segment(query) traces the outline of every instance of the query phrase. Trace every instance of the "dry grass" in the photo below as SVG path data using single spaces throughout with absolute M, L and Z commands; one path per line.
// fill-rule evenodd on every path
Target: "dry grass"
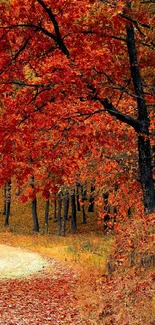
M 48 235 L 45 233 L 44 222 L 45 200 L 40 196 L 38 196 L 38 213 L 40 228 L 40 233 L 36 235 L 33 231 L 33 225 L 31 211 L 31 201 L 24 204 L 19 201 L 15 194 L 15 189 L 13 183 L 12 192 L 11 212 L 10 219 L 10 227 L 4 227 L 3 204 L 3 191 L 1 188 L 0 197 L 1 214 L 0 221 L 0 230 L 1 234 L 0 239 L 0 243 L 16 246 L 18 246 L 38 252 L 42 254 L 68 263 L 72 263 L 88 269 L 95 269 L 102 272 L 105 270 L 107 257 L 109 253 L 113 240 L 111 236 L 107 237 L 103 235 L 102 229 L 99 229 L 97 222 L 98 217 L 96 212 L 92 213 L 87 213 L 87 207 L 86 205 L 87 219 L 87 224 L 82 223 L 82 212 L 77 212 L 77 226 L 78 230 L 76 234 L 71 234 L 71 220 L 67 220 L 67 226 L 66 237 L 57 237 L 57 222 L 54 221 L 53 212 L 53 202 L 51 202 L 50 207 L 49 230 Z

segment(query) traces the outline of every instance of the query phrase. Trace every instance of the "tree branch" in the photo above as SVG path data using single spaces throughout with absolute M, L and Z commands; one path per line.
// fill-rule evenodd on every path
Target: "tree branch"
M 35 88 L 43 87 L 44 89 L 45 85 L 43 84 L 28 84 L 24 82 L 18 81 L 12 80 L 14 81 L 0 82 L 0 84 L 13 84 L 18 85 L 24 87 L 37 87 Z
M 30 37 L 27 39 L 26 40 L 22 46 L 17 52 L 14 56 L 13 59 L 16 60 L 18 56 L 19 56 L 22 51 L 24 51 L 27 45 L 28 44 L 31 37 Z
M 138 24 L 141 26 L 151 30 L 154 30 L 153 26 L 143 23 L 140 22 L 122 13 L 120 13 L 119 16 L 135 24 L 137 28 Z
M 103 106 L 108 113 L 112 116 L 115 116 L 118 120 L 127 124 L 133 127 L 137 133 L 140 133 L 143 127 L 143 124 L 139 121 L 127 115 L 120 112 L 109 102 L 107 98 L 106 98 L 103 100 L 97 98 Z
M 47 36 L 51 38 L 56 42 L 57 42 L 55 35 L 47 30 L 41 26 L 40 26 L 33 24 L 17 24 L 13 25 L 7 26 L 2 27 L 4 26 L 0 26 L 0 29 L 10 29 L 10 30 L 14 28 L 23 27 L 35 28 L 37 30 L 41 31 Z
M 56 36 L 56 40 L 59 46 L 59 47 L 68 58 L 70 55 L 68 50 L 64 43 L 63 38 L 62 40 L 61 34 L 59 28 L 59 26 L 54 14 L 53 13 L 51 9 L 52 8 L 50 8 L 45 4 L 43 0 L 37 0 L 37 1 L 42 7 L 46 12 L 48 15 L 50 19 L 53 24 Z
M 106 38 L 110 38 L 118 40 L 125 42 L 126 42 L 126 39 L 124 37 L 112 35 L 104 34 L 101 35 L 101 36 Z M 79 33 L 88 35 L 91 34 L 99 34 L 95 31 L 91 30 L 82 30 L 84 31 L 80 31 Z

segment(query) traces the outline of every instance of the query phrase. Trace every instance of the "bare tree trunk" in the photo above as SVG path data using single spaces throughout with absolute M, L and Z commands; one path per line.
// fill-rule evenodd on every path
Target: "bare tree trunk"
M 62 226 L 62 214 L 61 216 L 62 212 L 62 195 L 60 191 L 58 193 L 58 235 L 61 236 Z
M 73 231 L 76 232 L 77 228 L 76 212 L 76 205 L 75 194 L 75 190 L 73 190 L 71 194 L 71 201 L 72 215 L 72 221 L 71 226 Z
M 48 198 L 45 203 L 45 220 L 44 218 L 45 224 L 44 222 L 45 228 L 45 232 L 47 235 L 48 231 L 48 228 L 49 214 L 50 201 Z
M 79 192 L 80 184 L 78 181 L 76 184 L 76 201 L 77 207 L 77 211 L 81 211 L 79 197 Z
M 10 211 L 11 203 L 11 179 L 5 186 L 4 190 L 5 198 L 4 197 L 5 203 L 4 203 L 5 205 L 3 214 L 5 211 L 5 226 L 8 226 L 9 224 Z
M 66 222 L 68 218 L 69 206 L 69 192 L 66 188 L 64 195 L 63 202 L 63 208 L 64 210 L 62 222 L 62 236 L 64 236 L 65 238 L 66 230 Z
M 82 201 L 82 207 L 83 219 L 83 223 L 85 223 L 86 225 L 87 220 L 85 211 L 85 207 L 84 203 L 87 199 L 87 197 L 86 193 L 87 193 L 86 189 L 83 188 L 83 185 L 81 185 L 81 189 Z
M 34 227 L 33 225 L 33 231 L 38 232 L 39 232 L 39 225 L 37 211 L 37 201 L 36 196 L 32 201 L 32 214 Z
M 64 195 L 64 219 L 67 220 L 68 219 L 69 205 L 69 192 L 67 189 Z
M 37 212 L 37 199 L 35 196 L 34 199 L 32 201 L 32 210 L 33 226 L 33 231 L 38 232 L 39 232 L 39 224 Z M 34 176 L 31 176 L 31 179 L 30 184 L 33 190 L 35 187 L 34 180 Z
M 4 200 L 3 211 L 3 215 L 6 215 L 6 210 L 7 198 L 6 189 L 7 185 L 5 184 L 3 188 L 4 190 Z
M 57 201 L 58 200 L 54 199 L 54 221 L 56 221 L 57 217 Z

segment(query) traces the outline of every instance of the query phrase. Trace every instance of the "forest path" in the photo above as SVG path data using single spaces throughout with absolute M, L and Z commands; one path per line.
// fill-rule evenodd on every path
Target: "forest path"
M 80 311 L 80 306 L 77 305 L 76 291 L 78 284 L 78 277 L 75 271 L 68 266 L 53 260 L 54 259 L 45 259 L 37 253 L 32 253 L 23 249 L 0 244 L 0 325 L 49 325 L 74 325 L 90 325 L 90 321 L 82 318 Z
M 28 276 L 42 270 L 43 268 L 48 266 L 48 264 L 47 260 L 42 257 L 37 253 L 34 253 L 18 247 L 14 247 L 6 245 L 0 245 L 0 279 L 19 278 Z

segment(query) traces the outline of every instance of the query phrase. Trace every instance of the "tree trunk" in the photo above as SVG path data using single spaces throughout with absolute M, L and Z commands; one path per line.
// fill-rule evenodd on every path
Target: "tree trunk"
M 50 202 L 49 199 L 47 199 L 45 205 L 45 220 L 44 218 L 45 224 L 44 223 L 45 227 L 45 232 L 47 235 L 48 231 L 48 227 L 49 213 Z
M 56 221 L 57 217 L 57 200 L 55 198 L 54 203 L 54 221 Z
M 71 200 L 72 214 L 72 221 L 71 226 L 73 231 L 76 232 L 77 228 L 76 215 L 76 204 L 75 195 L 75 191 L 73 191 L 71 195 Z
M 76 197 L 77 207 L 77 211 L 81 211 L 79 197 L 79 190 L 80 184 L 78 181 L 76 184 Z
M 5 211 L 5 226 L 8 226 L 9 224 L 10 211 L 11 203 L 11 180 L 5 185 L 5 189 L 4 189 L 6 197 L 5 198 L 5 206 L 3 214 Z
M 69 193 L 67 189 L 64 195 L 64 201 L 63 199 L 64 203 L 64 215 L 63 217 L 66 221 L 68 219 L 69 205 Z
M 146 213 L 150 213 L 154 211 L 155 211 L 155 197 L 154 182 L 152 172 L 152 166 L 151 162 L 152 162 L 151 158 L 150 141 L 145 139 L 145 136 L 139 136 L 138 139 L 139 159 L 140 179 L 143 191 L 143 196 L 145 211 Z
M 69 205 L 69 192 L 66 188 L 63 199 L 63 207 L 64 211 L 62 221 L 62 236 L 65 237 L 66 231 L 66 220 L 68 219 Z
M 6 210 L 7 198 L 6 189 L 7 185 L 5 183 L 4 188 L 4 200 L 3 211 L 3 215 L 6 215 Z
M 59 192 L 58 195 L 58 235 L 61 236 L 62 226 L 62 215 L 61 217 L 62 209 L 62 201 L 61 192 Z
M 143 201 L 144 205 L 145 213 L 151 213 L 155 211 L 155 193 L 153 176 L 152 169 L 152 163 L 151 148 L 149 136 L 149 120 L 145 98 L 144 93 L 142 80 L 138 63 L 136 45 L 134 34 L 134 27 L 132 23 L 128 23 L 127 30 L 127 45 L 131 76 L 134 88 L 134 95 L 136 99 L 137 103 L 138 114 L 138 118 L 136 119 L 128 115 L 119 112 L 107 98 L 103 100 L 99 98 L 98 99 L 105 109 L 110 115 L 114 116 L 119 120 L 133 127 L 138 135 L 138 142 L 139 164 L 140 180 L 142 188 L 143 194 Z M 130 8 L 130 2 L 129 5 Z
M 141 122 L 141 129 L 139 130 L 138 141 L 139 163 L 140 179 L 143 192 L 144 207 L 146 213 L 152 213 L 155 209 L 155 193 L 153 177 L 152 170 L 152 164 L 151 149 L 149 135 L 149 121 L 146 103 L 144 93 L 142 81 L 138 64 L 136 46 L 134 34 L 134 28 L 132 22 L 127 29 L 127 42 L 130 65 L 131 74 L 137 101 L 138 113 L 138 121 Z
M 32 211 L 33 223 L 34 227 L 33 225 L 33 231 L 38 232 L 39 232 L 39 225 L 37 211 L 37 201 L 36 196 L 32 201 Z
M 33 226 L 33 231 L 38 232 L 39 232 L 39 224 L 37 212 L 37 200 L 36 195 L 32 201 L 32 210 Z M 30 184 L 33 190 L 35 187 L 34 180 L 34 176 L 31 176 Z
M 85 211 L 85 207 L 84 203 L 87 199 L 87 193 L 86 189 L 83 188 L 83 185 L 81 185 L 81 189 L 82 201 L 82 207 L 83 219 L 83 223 L 86 224 L 87 222 L 86 214 Z

